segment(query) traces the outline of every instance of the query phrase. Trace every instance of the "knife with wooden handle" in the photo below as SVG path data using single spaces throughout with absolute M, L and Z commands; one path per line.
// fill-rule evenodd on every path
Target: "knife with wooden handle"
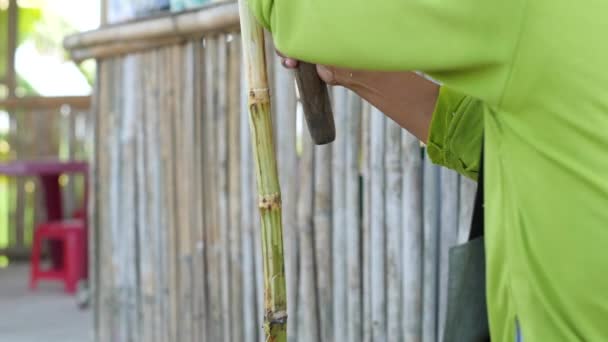
M 314 64 L 299 62 L 299 65 L 295 72 L 297 84 L 299 91 L 304 113 L 311 136 L 315 144 L 320 145 L 331 143 L 335 140 L 336 133 L 332 109 L 327 86 L 319 77 Z

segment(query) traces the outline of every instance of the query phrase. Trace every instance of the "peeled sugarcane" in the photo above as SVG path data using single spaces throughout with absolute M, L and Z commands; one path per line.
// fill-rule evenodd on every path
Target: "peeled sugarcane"
M 249 89 L 248 94 L 249 120 L 254 154 L 261 221 L 264 276 L 265 319 L 264 326 L 267 342 L 285 342 L 287 337 L 287 311 L 281 212 L 281 201 L 276 159 L 272 131 L 270 97 L 266 67 L 264 36 L 263 28 L 258 24 L 252 15 L 245 0 L 239 0 L 239 7 L 242 43 Z M 313 65 L 302 62 L 296 74 L 306 118 L 313 140 L 318 144 L 330 143 L 335 138 L 335 130 L 327 89 L 317 75 Z M 284 115 L 295 115 L 295 113 L 284 113 Z

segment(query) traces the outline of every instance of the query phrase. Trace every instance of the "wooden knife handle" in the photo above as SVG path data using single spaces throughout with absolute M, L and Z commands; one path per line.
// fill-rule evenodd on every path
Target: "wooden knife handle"
M 297 85 L 299 90 L 300 97 L 310 134 L 315 144 L 320 145 L 331 143 L 335 140 L 335 125 L 327 86 L 319 77 L 314 64 L 299 62 L 299 65 L 295 72 Z

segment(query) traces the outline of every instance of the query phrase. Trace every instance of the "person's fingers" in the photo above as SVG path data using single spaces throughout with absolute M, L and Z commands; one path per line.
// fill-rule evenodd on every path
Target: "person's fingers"
M 284 67 L 289 69 L 293 69 L 298 67 L 299 61 L 296 60 L 291 58 L 282 58 L 282 60 L 281 62 Z
M 353 85 L 353 76 L 355 72 L 354 70 L 330 66 L 317 65 L 317 72 L 320 78 L 326 83 L 330 85 L 336 85 L 343 86 L 349 88 Z
M 287 57 L 279 51 L 275 49 L 276 54 L 281 57 L 281 64 L 286 68 L 290 69 L 297 68 L 299 61 L 295 59 Z
M 333 68 L 321 65 L 316 65 L 317 72 L 320 78 L 326 83 L 330 85 L 337 85 L 337 82 L 336 75 Z

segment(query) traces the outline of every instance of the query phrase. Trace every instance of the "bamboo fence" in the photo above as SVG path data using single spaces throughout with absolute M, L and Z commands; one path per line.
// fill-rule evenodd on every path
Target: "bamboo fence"
M 66 46 L 81 58 L 99 58 L 93 140 L 91 206 L 92 278 L 96 341 L 187 341 L 262 342 L 264 308 L 260 228 L 248 123 L 246 86 L 242 73 L 242 51 L 235 3 L 228 2 L 190 12 L 105 28 L 66 40 Z M 314 147 L 307 133 L 291 75 L 272 59 L 268 62 L 273 105 L 281 115 L 273 118 L 282 193 L 289 323 L 288 340 L 292 342 L 440 341 L 446 294 L 446 250 L 467 235 L 474 183 L 431 164 L 418 141 L 354 94 L 341 88 L 332 89 L 337 139 L 332 145 Z M 189 22 L 187 33 L 180 33 L 165 22 Z M 117 39 L 108 42 L 109 32 L 121 32 Z M 209 15 L 221 12 L 223 20 Z

